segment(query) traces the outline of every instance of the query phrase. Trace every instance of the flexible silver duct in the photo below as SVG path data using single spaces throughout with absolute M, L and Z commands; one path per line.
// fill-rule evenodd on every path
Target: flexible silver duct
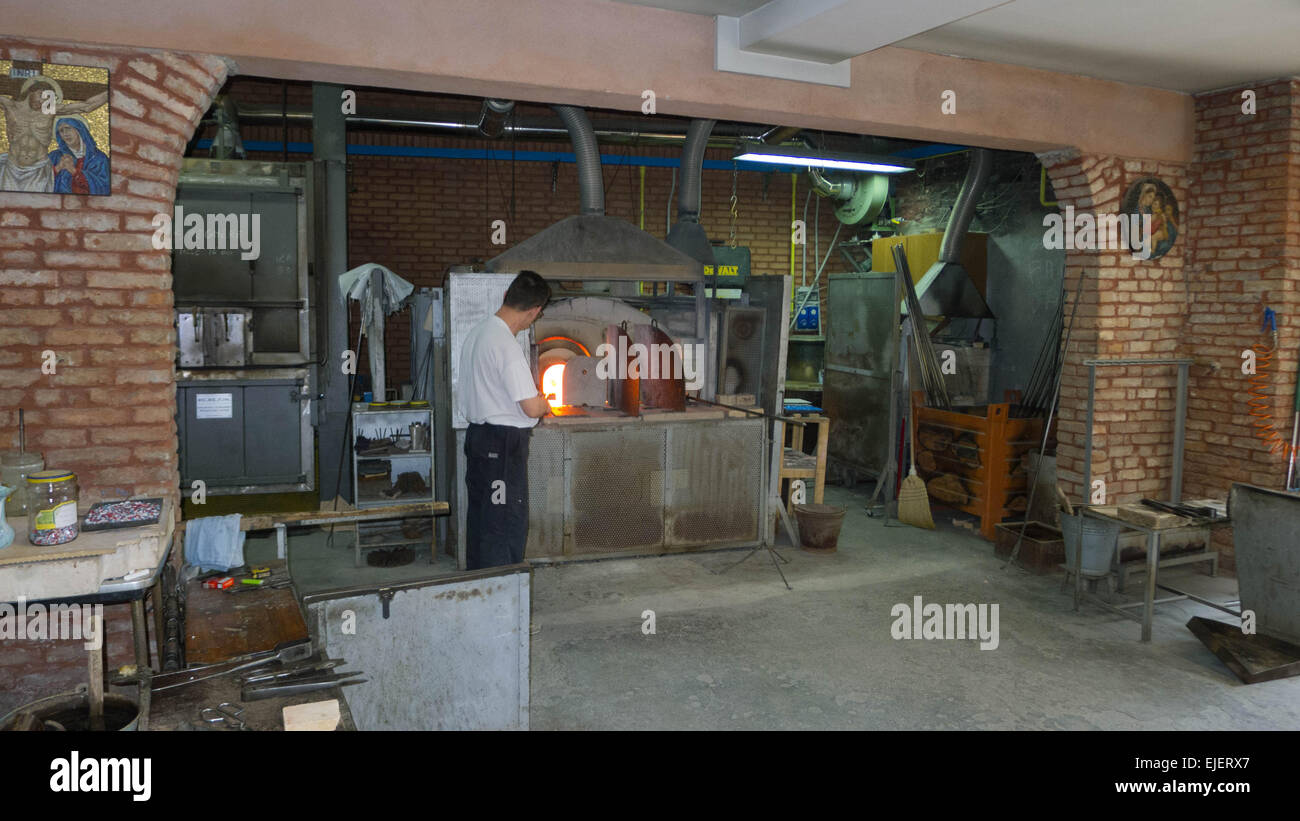
M 580 201 L 580 214 L 585 215 L 603 216 L 605 212 L 604 187 L 600 155 L 596 136 L 586 113 L 582 108 L 568 105 L 556 105 L 552 107 L 568 129 L 575 157 L 579 179 Z
M 670 228 L 665 241 L 678 250 L 690 256 L 706 266 L 715 266 L 715 255 L 704 228 L 699 223 L 701 199 L 703 161 L 710 134 L 716 121 L 707 119 L 693 119 L 688 127 L 686 141 L 683 149 L 681 183 L 678 204 L 677 222 Z
M 983 148 L 972 148 L 970 162 L 965 179 L 947 223 L 940 250 L 939 262 L 958 263 L 966 235 L 974 216 L 976 206 L 982 194 L 989 175 L 992 157 L 990 152 Z
M 693 119 L 689 125 L 682 156 L 682 184 L 678 201 L 678 221 L 698 222 L 701 205 L 702 175 L 704 157 L 710 135 L 716 121 L 711 119 Z

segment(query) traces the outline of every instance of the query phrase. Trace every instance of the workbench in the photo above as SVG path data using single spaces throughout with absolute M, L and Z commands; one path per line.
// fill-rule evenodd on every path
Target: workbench
M 155 595 L 155 613 L 161 614 L 161 570 L 171 550 L 175 532 L 174 503 L 165 497 L 157 524 L 136 527 L 88 532 L 82 531 L 76 539 L 63 545 L 45 547 L 29 544 L 26 526 L 16 526 L 14 543 L 0 551 L 0 601 L 12 603 L 100 605 L 130 603 L 136 663 L 143 670 L 150 666 L 144 601 L 152 589 Z M 84 502 L 79 508 L 79 517 L 84 517 L 90 505 Z
M 152 693 L 150 699 L 148 729 L 158 731 L 213 730 L 228 731 L 233 730 L 220 724 L 209 724 L 200 716 L 204 708 L 230 703 L 238 704 L 244 711 L 241 717 L 249 730 L 272 731 L 283 730 L 283 707 L 332 699 L 338 699 L 340 711 L 339 730 L 356 730 L 355 724 L 344 694 L 346 688 L 337 686 L 316 692 L 241 702 L 240 674 L 236 673 Z M 223 664 L 203 669 L 204 675 L 237 666 L 243 659 L 235 659 Z M 345 665 L 338 669 L 345 672 L 353 668 Z M 258 672 L 258 667 L 248 672 Z
M 1115 605 L 1085 590 L 1083 573 L 1075 573 L 1074 609 L 1078 610 L 1082 601 L 1086 600 L 1141 623 L 1141 642 L 1151 641 L 1152 623 L 1155 605 L 1190 598 L 1224 609 L 1213 603 L 1198 599 L 1180 591 L 1175 595 L 1159 599 L 1155 598 L 1158 568 L 1196 561 L 1208 561 L 1208 556 L 1196 554 L 1159 560 L 1161 540 L 1165 535 L 1192 527 L 1215 527 L 1231 524 L 1228 517 L 1209 519 L 1192 519 L 1171 517 L 1171 521 L 1153 524 L 1144 524 L 1125 519 L 1105 508 L 1083 507 L 1079 509 L 1083 515 L 1118 524 L 1123 528 L 1139 531 L 1147 535 L 1146 575 L 1142 601 Z M 1082 567 L 1082 538 L 1079 539 L 1073 567 Z M 1130 611 L 1136 607 L 1142 607 L 1141 616 Z M 1217 560 L 1214 565 L 1217 570 Z

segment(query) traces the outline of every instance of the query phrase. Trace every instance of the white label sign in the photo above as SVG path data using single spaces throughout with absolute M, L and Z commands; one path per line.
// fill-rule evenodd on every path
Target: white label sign
M 212 394 L 200 394 L 196 396 L 196 419 L 231 419 L 233 403 L 231 393 Z

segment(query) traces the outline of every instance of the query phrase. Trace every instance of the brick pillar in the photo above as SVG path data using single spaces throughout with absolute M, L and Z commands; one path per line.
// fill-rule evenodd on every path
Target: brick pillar
M 1063 378 L 1059 420 L 1058 470 L 1062 486 L 1073 500 L 1085 500 L 1091 495 L 1082 487 L 1088 372 L 1082 361 L 1097 358 L 1153 358 L 1179 356 L 1179 341 L 1186 311 L 1186 283 L 1183 272 L 1188 233 L 1182 227 L 1174 247 L 1160 259 L 1140 261 L 1124 250 L 1066 250 L 1067 323 L 1079 276 L 1085 277 Z M 1107 503 L 1126 502 L 1145 496 L 1166 497 L 1172 463 L 1175 369 L 1130 369 L 1099 368 L 1096 386 L 1091 478 L 1104 480 Z M 1072 205 L 1076 213 L 1118 214 L 1126 188 L 1141 177 L 1156 176 L 1168 184 L 1180 203 L 1180 218 L 1187 213 L 1187 168 L 1180 165 L 1072 152 L 1055 152 L 1039 156 L 1050 178 L 1060 210 Z
M 169 252 L 152 248 L 153 215 L 171 213 L 182 152 L 228 71 L 227 62 L 214 56 L 103 49 L 0 38 L 0 58 L 104 67 L 109 70 L 111 117 L 111 196 L 0 193 L 0 450 L 17 446 L 17 407 L 27 409 L 28 449 L 44 451 L 47 466 L 75 470 L 85 499 L 93 500 L 126 495 L 178 495 L 174 373 L 175 345 Z M 85 681 L 86 657 L 80 641 L 8 640 L 0 650 L 0 714 L 32 699 L 68 690 Z M 128 606 L 116 605 L 105 608 L 109 664 L 116 666 L 133 660 Z M 42 373 L 43 351 L 53 351 L 58 360 L 55 374 Z

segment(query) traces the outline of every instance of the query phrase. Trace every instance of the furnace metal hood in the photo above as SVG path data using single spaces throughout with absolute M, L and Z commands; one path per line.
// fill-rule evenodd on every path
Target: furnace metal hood
M 949 218 L 943 238 L 939 258 L 915 285 L 921 307 L 926 315 L 954 318 L 994 318 L 993 314 L 965 268 L 959 261 L 966 235 L 975 213 L 975 208 L 989 176 L 992 155 L 987 149 L 977 148 L 971 150 L 971 159 L 967 174 Z
M 697 281 L 703 276 L 703 266 L 700 262 L 624 220 L 605 215 L 604 184 L 597 141 L 586 113 L 578 107 L 558 105 L 553 107 L 568 128 L 573 145 L 579 180 L 580 214 L 562 220 L 488 261 L 485 270 L 492 273 L 516 273 L 523 270 L 532 270 L 546 277 L 565 279 L 596 278 L 605 279 L 676 281 Z
M 600 215 L 575 215 L 562 220 L 488 261 L 485 267 L 488 272 L 505 273 L 532 270 L 548 278 L 571 279 L 592 278 L 624 280 L 696 281 L 703 275 L 700 262 L 622 219 Z

